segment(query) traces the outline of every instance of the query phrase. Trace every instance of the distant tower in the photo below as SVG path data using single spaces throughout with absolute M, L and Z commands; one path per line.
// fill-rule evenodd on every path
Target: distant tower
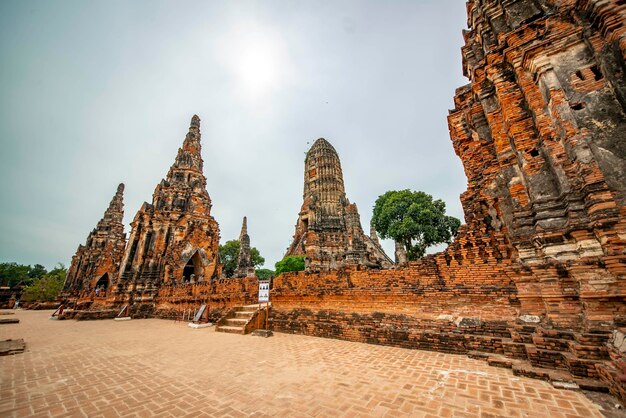
M 380 246 L 380 242 L 375 229 L 373 225 L 370 225 L 370 238 L 374 244 Z
M 85 245 L 79 245 L 77 251 L 72 260 L 63 289 L 63 293 L 70 294 L 76 294 L 83 290 L 92 290 L 96 287 L 108 288 L 116 278 L 125 247 L 125 236 L 123 222 L 123 201 L 124 183 L 118 185 L 116 192 L 102 218 L 88 236 Z
M 149 300 L 161 284 L 172 282 L 179 283 L 208 281 L 220 274 L 222 266 L 218 264 L 219 226 L 210 213 L 211 207 L 211 200 L 206 189 L 206 179 L 203 173 L 203 162 L 201 154 L 200 118 L 194 114 L 184 142 L 165 178 L 157 186 L 153 194 L 152 204 L 144 202 L 131 224 L 132 230 L 122 263 L 118 288 L 120 292 L 127 291 L 142 292 L 142 300 Z
M 305 165 L 303 203 L 297 223 L 293 242 L 285 255 L 306 255 L 306 271 L 316 271 L 333 269 L 349 265 L 363 265 L 374 268 L 390 268 L 392 263 L 380 246 L 363 232 L 357 206 L 350 203 L 346 196 L 341 165 L 338 154 L 330 143 L 321 137 L 313 145 L 306 155 Z
M 250 238 L 247 232 L 247 219 L 245 216 L 243 219 L 242 227 L 239 239 L 240 245 L 240 250 L 239 252 L 237 266 L 234 272 L 233 277 L 241 278 L 246 277 L 253 277 L 255 274 L 255 269 L 251 259 L 251 253 Z
M 399 266 L 405 266 L 407 263 L 407 253 L 405 248 L 402 244 L 397 241 L 395 241 L 395 264 Z

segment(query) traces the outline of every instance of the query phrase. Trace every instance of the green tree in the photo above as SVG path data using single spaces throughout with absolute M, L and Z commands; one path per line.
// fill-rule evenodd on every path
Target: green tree
M 22 300 L 27 301 L 54 301 L 62 289 L 66 277 L 67 271 L 63 264 L 59 263 L 56 268 L 45 274 L 41 278 L 37 279 L 30 285 L 25 288 L 22 296 Z
M 256 272 L 256 276 L 261 280 L 268 280 L 274 277 L 275 273 L 273 270 L 267 269 L 257 269 Z
M 31 278 L 29 275 L 31 268 L 29 265 L 24 265 L 18 264 L 14 262 L 5 262 L 0 264 L 0 286 L 7 286 L 11 287 L 23 281 L 27 284 L 31 282 Z
M 237 265 L 240 248 L 240 244 L 239 240 L 229 240 L 223 245 L 219 245 L 219 253 L 220 261 L 223 265 L 223 271 L 226 277 L 232 277 Z M 250 251 L 252 264 L 255 268 L 264 265 L 265 259 L 260 254 L 260 252 L 253 246 Z
M 276 276 L 277 276 L 284 272 L 301 271 L 305 270 L 305 258 L 302 256 L 287 256 L 282 260 L 276 263 L 275 264 L 275 272 Z
M 405 247 L 407 252 L 408 260 L 415 260 L 424 256 L 427 248 L 440 243 L 449 243 L 456 235 L 461 224 L 459 219 L 445 214 L 445 203 L 441 200 L 433 200 L 432 196 L 420 191 L 403 190 L 399 191 L 388 191 L 377 199 L 374 208 L 372 222 L 376 230 L 382 238 L 391 238 Z
M 42 265 L 38 264 L 36 264 L 32 267 L 29 266 L 29 270 L 28 275 L 31 279 L 38 279 L 44 276 L 47 272 L 46 268 Z

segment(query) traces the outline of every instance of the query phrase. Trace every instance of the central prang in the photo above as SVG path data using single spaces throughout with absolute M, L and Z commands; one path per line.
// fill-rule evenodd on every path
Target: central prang
M 319 138 L 313 145 L 306 155 L 305 164 L 303 202 L 299 215 L 293 241 L 285 256 L 305 256 L 306 271 L 318 271 L 329 270 L 347 266 L 366 266 L 372 268 L 388 268 L 394 265 L 382 249 L 376 237 L 364 234 L 356 204 L 350 202 L 346 196 L 340 160 L 335 148 L 325 138 Z

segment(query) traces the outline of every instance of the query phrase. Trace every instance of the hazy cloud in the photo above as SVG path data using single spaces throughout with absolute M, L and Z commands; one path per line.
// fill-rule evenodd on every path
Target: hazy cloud
M 268 268 L 282 256 L 291 239 L 302 199 L 304 154 L 316 138 L 325 137 L 335 146 L 341 158 L 348 198 L 359 206 L 362 223 L 367 232 L 375 198 L 387 190 L 407 188 L 426 191 L 446 201 L 450 214 L 462 218 L 459 196 L 467 182 L 449 139 L 446 117 L 456 88 L 468 82 L 461 75 L 461 31 L 466 25 L 465 0 L 260 2 L 248 1 L 32 1 L 0 2 L 0 137 L 3 143 L 0 159 L 0 261 L 46 264 L 69 263 L 73 253 L 101 217 L 119 182 L 125 182 L 125 219 L 127 227 L 143 201 L 150 201 L 155 186 L 165 176 L 187 131 L 191 115 L 198 114 L 202 120 L 204 170 L 213 204 L 213 214 L 221 226 L 222 242 L 238 237 L 242 216 L 248 215 L 250 239 L 266 258 Z

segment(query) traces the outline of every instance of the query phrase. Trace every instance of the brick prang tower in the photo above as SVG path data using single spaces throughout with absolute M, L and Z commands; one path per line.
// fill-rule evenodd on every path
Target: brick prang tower
M 305 165 L 303 202 L 296 226 L 294 239 L 285 255 L 305 255 L 306 271 L 317 271 L 330 270 L 347 266 L 366 266 L 372 268 L 388 268 L 393 264 L 377 242 L 364 234 L 356 204 L 350 203 L 346 196 L 341 165 L 338 154 L 332 145 L 322 137 L 313 144 L 306 156 Z
M 255 273 L 255 269 L 251 257 L 251 251 L 250 238 L 247 231 L 247 217 L 243 217 L 243 221 L 239 239 L 240 245 L 240 249 L 238 257 L 237 266 L 234 272 L 233 276 L 238 278 L 249 277 L 254 277 Z
M 66 295 L 76 295 L 82 291 L 92 290 L 96 287 L 108 288 L 116 279 L 126 243 L 123 222 L 123 201 L 124 183 L 118 185 L 116 192 L 102 218 L 88 236 L 85 245 L 80 245 L 72 259 L 64 285 L 62 293 Z
M 141 302 L 151 301 L 159 287 L 166 284 L 209 281 L 219 276 L 222 268 L 218 261 L 219 235 L 219 226 L 211 214 L 211 200 L 206 189 L 206 179 L 203 173 L 203 162 L 201 154 L 200 118 L 194 114 L 187 134 L 174 162 L 166 176 L 156 187 L 151 204 L 146 202 L 141 207 L 131 224 L 132 230 L 122 262 L 118 285 L 121 302 L 131 299 Z

